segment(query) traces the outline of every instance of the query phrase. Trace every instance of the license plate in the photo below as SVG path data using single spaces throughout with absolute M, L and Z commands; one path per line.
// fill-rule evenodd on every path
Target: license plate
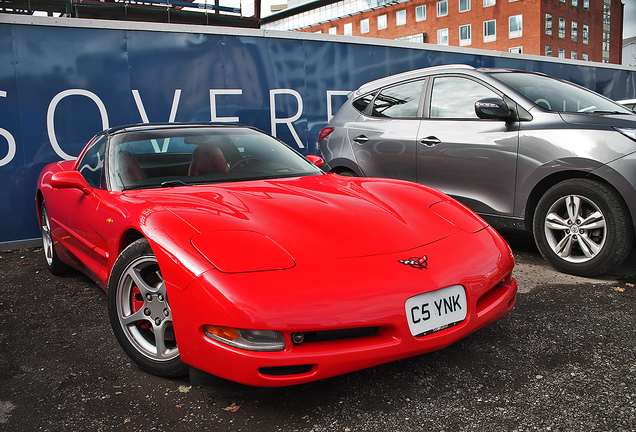
M 465 290 L 461 285 L 453 286 L 418 295 L 407 299 L 405 303 L 405 309 L 409 328 L 413 336 L 420 337 L 433 333 L 460 323 L 467 317 L 467 304 Z

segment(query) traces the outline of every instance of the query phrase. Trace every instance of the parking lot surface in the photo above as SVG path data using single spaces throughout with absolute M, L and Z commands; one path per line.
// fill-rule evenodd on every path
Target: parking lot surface
M 583 279 L 557 273 L 544 263 L 528 237 L 505 233 L 518 262 L 515 272 L 520 290 L 516 307 L 506 317 L 441 351 L 310 384 L 279 389 L 250 389 L 239 387 L 208 389 L 192 386 L 187 379 L 164 379 L 147 374 L 130 362 L 117 343 L 108 324 L 106 294 L 86 277 L 76 273 L 56 278 L 47 271 L 41 249 L 0 252 L 0 431 L 449 431 L 636 431 L 636 252 L 615 272 L 597 279 Z

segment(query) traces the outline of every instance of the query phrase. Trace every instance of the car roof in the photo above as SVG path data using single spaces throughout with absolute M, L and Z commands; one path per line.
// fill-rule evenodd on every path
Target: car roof
M 531 72 L 519 70 L 500 68 L 476 68 L 472 66 L 463 64 L 453 64 L 449 65 L 436 66 L 409 71 L 375 80 L 364 84 L 351 94 L 362 95 L 391 84 L 418 78 L 434 73 L 450 73 L 459 71 L 470 72 L 481 72 L 485 73 L 500 72 L 522 72 L 536 74 L 535 72 Z
M 102 132 L 109 135 L 114 134 L 128 132 L 136 132 L 153 130 L 153 131 L 165 129 L 197 128 L 210 127 L 235 128 L 251 128 L 247 126 L 235 124 L 221 123 L 215 123 L 211 122 L 205 123 L 186 123 L 173 122 L 169 123 L 146 123 L 122 125 L 109 128 Z

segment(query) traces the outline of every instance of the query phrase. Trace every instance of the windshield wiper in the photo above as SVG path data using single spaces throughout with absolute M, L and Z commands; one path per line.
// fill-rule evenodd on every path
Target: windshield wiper
M 160 184 L 161 187 L 167 187 L 186 186 L 190 184 L 180 180 L 167 180 L 169 181 L 165 181 Z
M 628 113 L 617 111 L 610 111 L 598 110 L 594 110 L 596 111 L 592 111 L 589 113 L 596 114 L 606 115 L 621 114 L 626 114 Z

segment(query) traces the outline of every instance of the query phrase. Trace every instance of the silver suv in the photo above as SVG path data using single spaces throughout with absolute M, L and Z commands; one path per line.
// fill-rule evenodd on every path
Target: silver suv
M 607 272 L 625 260 L 633 248 L 636 210 L 636 115 L 618 104 L 582 87 L 541 74 L 515 70 L 481 69 L 458 65 L 423 69 L 392 76 L 365 84 L 350 94 L 347 101 L 320 134 L 319 143 L 326 170 L 345 175 L 389 177 L 415 181 L 438 189 L 454 197 L 497 226 L 514 226 L 533 231 L 536 243 L 543 256 L 555 267 L 564 272 L 584 276 L 592 276 Z

